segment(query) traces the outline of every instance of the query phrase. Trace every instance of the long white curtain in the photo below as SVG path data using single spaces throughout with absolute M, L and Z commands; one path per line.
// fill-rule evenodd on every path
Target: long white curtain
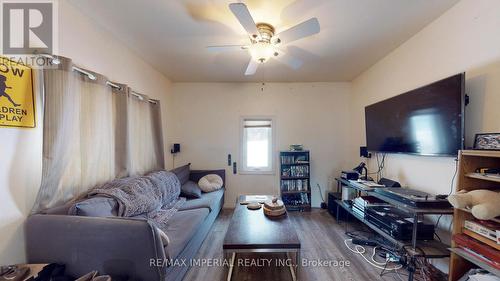
M 60 58 L 61 63 L 56 68 L 43 69 L 44 92 L 43 169 L 41 186 L 32 212 L 36 212 L 63 204 L 76 198 L 95 186 L 115 178 L 140 174 L 164 168 L 163 157 L 163 148 L 160 106 L 159 101 L 150 100 L 147 96 L 133 94 L 125 84 L 118 84 L 119 89 L 108 86 L 106 77 L 89 71 L 85 74 L 73 70 L 72 60 Z
M 129 164 L 129 171 L 131 175 L 143 174 L 148 171 L 160 168 L 164 166 L 163 145 L 161 134 L 161 117 L 159 114 L 159 105 L 157 101 L 151 101 L 144 102 L 147 97 L 139 97 L 131 92 L 129 95 L 127 106 L 128 134 L 130 159 Z

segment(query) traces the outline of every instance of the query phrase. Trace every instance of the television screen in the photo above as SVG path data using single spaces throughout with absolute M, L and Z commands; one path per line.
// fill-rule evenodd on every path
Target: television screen
M 368 150 L 376 152 L 399 153 L 404 153 L 424 155 L 451 156 L 456 155 L 463 146 L 464 136 L 464 84 L 465 74 L 462 73 L 371 105 L 365 107 L 366 137 Z

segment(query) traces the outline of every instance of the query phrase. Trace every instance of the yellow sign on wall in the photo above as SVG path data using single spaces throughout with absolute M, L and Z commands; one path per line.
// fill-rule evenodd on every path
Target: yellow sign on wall
M 19 64 L 2 57 L 0 57 L 0 127 L 20 127 L 35 128 L 35 101 L 33 89 L 32 70 L 31 68 L 25 65 Z

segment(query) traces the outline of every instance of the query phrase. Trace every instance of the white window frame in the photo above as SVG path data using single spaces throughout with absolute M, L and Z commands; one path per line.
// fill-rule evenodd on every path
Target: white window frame
M 240 134 L 240 157 L 239 174 L 258 175 L 275 175 L 275 159 L 276 151 L 275 147 L 276 143 L 276 121 L 274 116 L 240 116 L 240 129 L 239 127 Z M 269 156 L 270 166 L 271 170 L 265 169 L 258 169 L 250 168 L 246 167 L 246 144 L 244 138 L 244 127 L 245 121 L 249 120 L 271 120 L 271 142 Z

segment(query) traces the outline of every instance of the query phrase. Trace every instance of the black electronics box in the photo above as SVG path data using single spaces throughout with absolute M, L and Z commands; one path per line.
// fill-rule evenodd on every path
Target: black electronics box
M 411 240 L 413 233 L 413 217 L 403 212 L 392 206 L 375 206 L 366 208 L 365 213 L 365 219 L 369 222 L 373 224 L 392 237 L 399 240 Z M 420 221 L 419 220 L 417 230 L 417 240 L 433 240 L 434 232 L 434 224 L 426 224 Z
M 341 178 L 347 180 L 357 180 L 359 177 L 359 173 L 355 171 L 351 170 L 349 171 L 342 171 L 341 174 Z
M 343 208 L 337 204 L 336 200 L 342 200 L 342 193 L 330 192 L 328 194 L 328 212 L 338 221 L 349 219 L 350 220 L 351 219 L 351 215 Z
M 447 199 L 424 192 L 416 190 L 405 188 L 376 188 L 375 192 L 400 202 L 407 205 L 418 208 L 451 208 L 451 205 Z

